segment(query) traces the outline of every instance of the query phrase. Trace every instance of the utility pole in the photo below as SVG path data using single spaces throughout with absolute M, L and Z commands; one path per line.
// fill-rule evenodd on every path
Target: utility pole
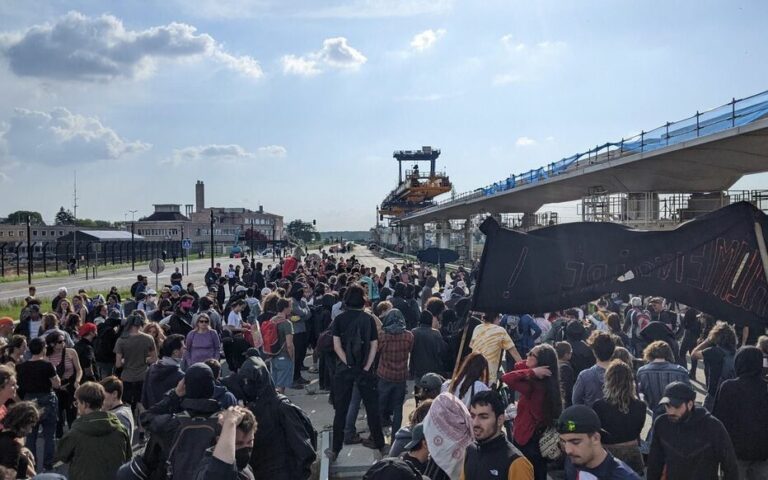
M 131 235 L 131 255 L 132 271 L 135 271 L 135 245 L 134 241 L 135 229 L 135 213 L 139 210 L 128 210 L 132 214 Z
M 254 234 L 253 225 L 254 219 L 252 218 L 249 220 L 251 221 L 250 230 L 250 250 L 251 258 L 254 258 Z
M 31 227 L 30 216 L 28 213 L 27 218 L 26 226 L 27 244 L 27 256 L 28 264 L 27 269 L 28 275 L 28 285 L 31 285 L 32 272 L 33 264 L 33 256 L 31 238 Z M 45 255 L 44 251 L 42 255 Z
M 211 258 L 211 268 L 213 269 L 215 265 L 214 264 L 214 215 L 213 210 L 211 207 L 210 214 L 210 236 Z
M 181 250 L 181 254 L 182 274 L 188 275 L 188 271 L 187 273 L 185 273 L 184 260 L 184 253 L 185 251 L 182 247 L 181 249 L 184 238 L 184 227 L 182 223 L 179 230 L 180 234 L 180 240 L 179 249 Z
M 77 182 L 76 169 L 74 175 L 74 183 L 73 206 L 73 224 L 74 228 L 73 233 L 73 257 L 75 260 L 75 269 L 79 263 L 79 259 L 77 253 L 77 209 L 78 205 L 77 203 L 78 199 L 77 194 Z

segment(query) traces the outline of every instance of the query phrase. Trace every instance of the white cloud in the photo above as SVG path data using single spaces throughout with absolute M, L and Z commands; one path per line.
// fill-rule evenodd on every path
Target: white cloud
M 64 108 L 59 107 L 47 112 L 16 108 L 7 129 L 1 136 L 9 159 L 22 163 L 66 164 L 92 162 L 102 160 L 114 160 L 130 154 L 144 152 L 152 146 L 139 141 L 127 141 L 122 138 L 112 129 L 102 124 L 98 118 L 74 114 Z
M 532 138 L 524 136 L 517 138 L 515 145 L 518 147 L 526 147 L 533 146 L 537 144 L 536 140 Z
M 281 58 L 281 62 L 284 74 L 291 75 L 314 76 L 330 68 L 354 71 L 367 62 L 367 58 L 358 50 L 349 45 L 348 40 L 343 37 L 326 38 L 321 49 L 304 56 L 286 55 Z
M 313 76 L 321 73 L 317 60 L 293 55 L 286 55 L 281 58 L 281 62 L 284 74 L 292 75 Z
M 121 20 L 111 15 L 92 17 L 76 12 L 70 12 L 50 24 L 35 25 L 21 34 L 5 34 L 0 37 L 0 54 L 6 58 L 12 71 L 17 75 L 47 79 L 93 82 L 104 82 L 122 78 L 132 79 L 150 74 L 157 61 L 161 59 L 199 59 L 208 58 L 248 77 L 259 78 L 264 75 L 257 61 L 249 56 L 236 56 L 229 53 L 209 35 L 197 33 L 195 26 L 175 22 L 142 30 L 127 30 Z
M 208 144 L 210 145 L 195 146 L 174 150 L 172 157 L 161 161 L 161 164 L 169 164 L 177 166 L 192 162 L 203 161 L 213 161 L 219 163 L 239 164 L 244 163 L 250 160 L 256 160 L 268 158 L 283 158 L 287 155 L 287 151 L 285 147 L 277 145 L 272 145 L 260 147 L 254 152 L 250 152 L 243 147 L 237 144 Z
M 445 29 L 438 29 L 436 30 L 428 29 L 414 36 L 410 43 L 411 49 L 417 52 L 422 52 L 429 49 L 441 38 L 445 35 L 446 31 Z
M 504 55 L 498 62 L 502 71 L 492 76 L 492 85 L 501 86 L 520 82 L 533 80 L 560 67 L 569 47 L 565 42 L 557 41 L 544 41 L 532 44 L 521 42 L 513 34 L 506 34 L 499 39 L 504 51 Z

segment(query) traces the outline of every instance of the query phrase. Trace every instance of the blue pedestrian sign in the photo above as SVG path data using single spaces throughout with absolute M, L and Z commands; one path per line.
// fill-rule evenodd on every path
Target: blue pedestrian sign
M 182 248 L 185 250 L 190 250 L 192 247 L 192 243 L 190 239 L 183 239 L 182 242 Z

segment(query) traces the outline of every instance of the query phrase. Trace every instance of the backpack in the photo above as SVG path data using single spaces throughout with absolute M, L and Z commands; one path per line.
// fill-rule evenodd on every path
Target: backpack
M 220 428 L 218 424 L 218 412 L 208 417 L 192 417 L 185 411 L 176 415 L 179 425 L 171 443 L 166 464 L 166 479 L 193 479 L 201 458 L 205 455 L 206 450 L 215 445 L 217 437 L 220 432 Z
M 277 324 L 270 319 L 261 323 L 260 328 L 263 344 L 263 349 L 266 354 L 275 355 L 280 352 L 275 351 L 279 338 Z
M 362 331 L 360 327 L 360 323 L 364 317 L 363 315 L 358 315 L 352 322 L 352 327 L 346 336 L 345 334 L 343 349 L 345 353 L 347 361 L 347 365 L 350 367 L 363 368 L 367 359 L 365 356 L 364 340 L 362 338 Z

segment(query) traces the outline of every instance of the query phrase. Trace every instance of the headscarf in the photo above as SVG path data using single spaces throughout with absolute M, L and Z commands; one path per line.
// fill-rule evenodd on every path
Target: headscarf
M 424 421 L 424 432 L 430 456 L 437 465 L 453 480 L 459 480 L 464 462 L 466 448 L 473 442 L 472 420 L 466 407 L 462 401 L 450 393 L 444 392 L 437 396 L 434 400 Z
M 404 316 L 400 310 L 395 308 L 392 308 L 383 316 L 382 321 L 383 322 L 382 327 L 383 331 L 388 334 L 395 335 L 403 333 L 406 329 L 406 324 Z

